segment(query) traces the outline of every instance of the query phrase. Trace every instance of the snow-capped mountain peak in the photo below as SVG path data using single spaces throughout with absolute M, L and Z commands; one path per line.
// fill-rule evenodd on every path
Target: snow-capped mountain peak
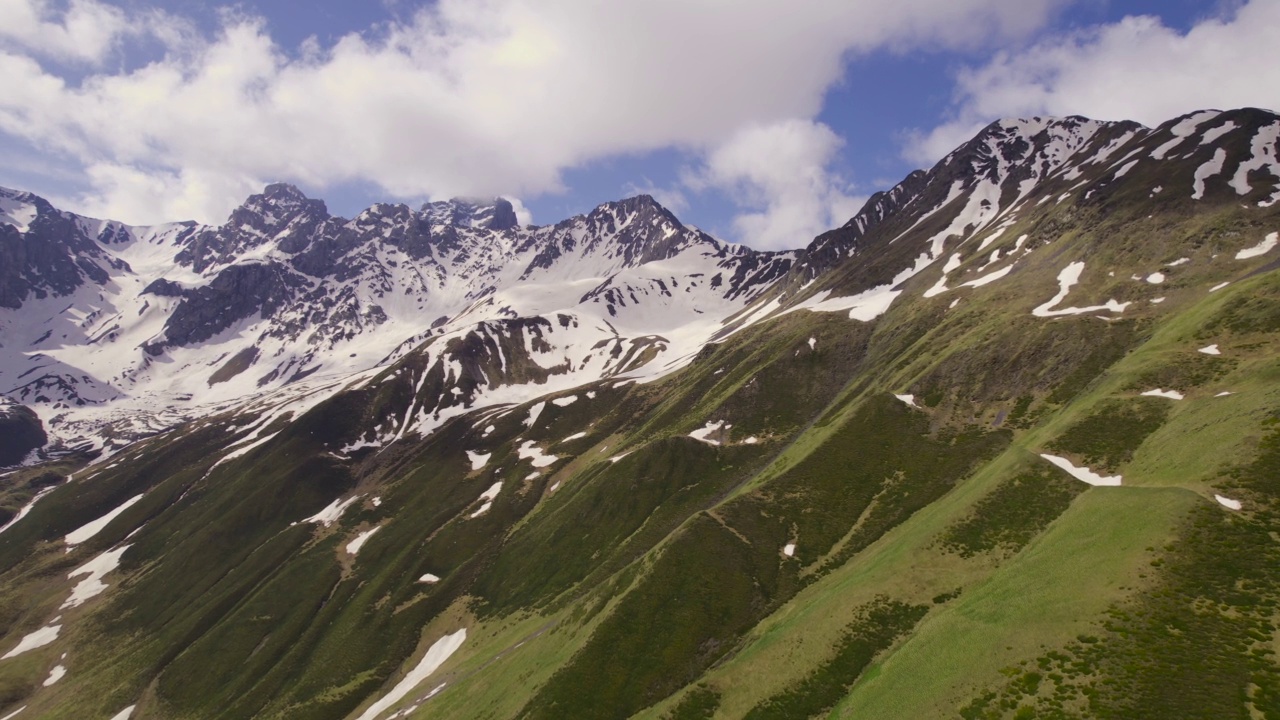
M 493 198 L 454 198 L 450 200 L 433 202 L 424 204 L 420 211 L 430 225 L 449 225 L 459 227 L 488 229 L 501 231 L 516 228 L 519 224 L 511 202 L 501 197 Z

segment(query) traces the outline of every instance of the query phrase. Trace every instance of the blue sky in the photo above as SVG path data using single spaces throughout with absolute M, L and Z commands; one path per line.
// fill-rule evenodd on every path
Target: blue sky
M 598 3 L 586 0 L 442 0 L 438 3 L 262 0 L 214 8 L 193 0 L 0 0 L 0 69 L 11 85 L 0 101 L 0 184 L 35 191 L 70 209 L 139 223 L 188 218 L 217 223 L 246 195 L 270 180 L 290 181 L 347 217 L 376 201 L 418 202 L 452 196 L 501 194 L 519 199 L 534 222 L 546 224 L 635 192 L 651 192 L 686 221 L 725 239 L 771 248 L 796 247 L 851 216 L 866 196 L 929 164 L 988 122 L 1004 115 L 1075 114 L 1153 124 L 1201 107 L 1280 106 L 1280 63 L 1259 63 L 1251 50 L 1280 42 L 1280 0 L 1233 2 L 1174 0 L 815 0 L 783 6 L 773 0 Z

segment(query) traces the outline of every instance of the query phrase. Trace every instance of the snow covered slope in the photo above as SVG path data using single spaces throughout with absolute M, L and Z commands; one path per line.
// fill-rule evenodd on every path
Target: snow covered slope
M 1101 122 L 1079 117 L 996 120 L 929 170 L 914 172 L 890 190 L 873 195 L 858 214 L 843 226 L 817 237 L 796 262 L 789 282 L 779 287 L 785 304 L 793 305 L 822 292 L 845 297 L 879 287 L 883 293 L 895 290 L 922 272 L 923 289 L 937 295 L 954 286 L 994 283 L 1014 272 L 1019 258 L 1056 237 L 1029 237 L 1020 230 L 1062 203 L 1102 209 L 1129 201 L 1129 196 L 1160 202 L 1160 208 L 1234 200 L 1262 210 L 1280 201 L 1280 154 L 1277 150 L 1280 114 L 1249 108 L 1229 111 L 1205 110 L 1178 117 L 1152 129 L 1133 122 Z M 847 258 L 861 254 L 862 263 L 846 263 Z
M 39 411 L 55 440 L 67 444 L 124 442 L 314 377 L 326 384 L 386 364 L 432 338 L 440 348 L 453 338 L 508 332 L 504 323 L 518 319 L 546 329 L 554 348 L 516 338 L 510 351 L 544 365 L 559 387 L 645 366 L 649 374 L 676 367 L 736 312 L 789 268 L 793 254 L 762 253 L 723 243 L 683 224 L 646 195 L 610 204 L 553 226 L 517 228 L 511 206 L 505 200 L 436 202 L 415 211 L 403 205 L 375 205 L 351 220 L 329 216 L 322 201 L 305 198 L 296 188 L 278 183 L 251 197 L 219 228 L 182 223 L 140 228 L 63 213 L 34 195 L 1 189 L 0 244 L 7 256 L 0 313 L 0 392 Z M 596 351 L 603 343 L 620 348 L 645 347 L 648 353 Z M 514 381 L 486 378 L 480 393 Z

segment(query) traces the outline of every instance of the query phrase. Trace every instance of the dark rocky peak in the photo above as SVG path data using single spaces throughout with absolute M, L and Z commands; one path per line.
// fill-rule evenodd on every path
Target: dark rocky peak
M 430 225 L 444 225 L 457 227 L 489 229 L 498 231 L 511 229 L 518 226 L 518 221 L 511 203 L 503 197 L 492 198 L 455 198 L 450 200 L 427 203 L 422 206 L 421 212 Z
M 605 243 L 613 243 L 625 257 L 629 266 L 667 258 L 675 254 L 692 242 L 703 242 L 718 245 L 710 236 L 689 230 L 667 209 L 649 195 L 642 194 L 622 200 L 604 203 L 593 210 L 583 218 L 588 235 L 593 238 L 591 244 L 598 247 Z
M 5 189 L 0 196 L 0 307 L 18 309 L 29 296 L 40 297 L 68 295 L 87 281 L 103 284 L 110 278 L 105 267 L 116 267 L 91 236 L 86 234 L 78 216 L 59 211 L 44 199 L 34 194 Z
M 409 206 L 402 203 L 376 203 L 365 210 L 355 217 L 352 223 L 361 228 L 373 226 L 408 222 L 412 219 L 413 213 Z
M 619 224 L 646 226 L 668 226 L 683 230 L 684 226 L 675 215 L 649 195 L 641 194 L 626 199 L 604 203 L 587 215 L 588 220 L 614 221 Z
M 856 215 L 842 227 L 855 229 L 859 234 L 865 233 L 891 215 L 899 211 L 907 204 L 916 198 L 928 183 L 928 174 L 922 170 L 915 170 L 890 190 L 877 192 L 870 196 Z
M 872 195 L 857 215 L 840 228 L 822 234 L 805 249 L 793 272 L 795 284 L 805 283 L 842 262 L 864 246 L 889 242 L 914 226 L 921 218 L 950 204 L 957 203 L 951 217 L 934 216 L 943 228 L 981 184 L 996 186 L 994 192 L 984 188 L 985 202 L 998 206 L 996 212 L 1008 206 L 1050 176 L 1086 160 L 1108 144 L 1123 138 L 1127 132 L 1144 130 L 1140 124 L 1129 122 L 1104 122 L 1075 116 L 1060 118 L 1033 117 L 997 120 L 991 123 L 928 170 L 915 170 L 891 190 Z M 918 247 L 907 250 L 918 254 Z
M 922 170 L 915 170 L 888 191 L 881 191 L 870 196 L 858 213 L 841 227 L 819 235 L 802 251 L 801 256 L 795 266 L 797 274 L 807 281 L 822 271 L 835 265 L 850 255 L 863 237 L 872 232 L 888 219 L 899 215 L 929 187 L 930 175 Z
M 240 207 L 233 211 L 228 221 L 223 227 L 235 229 L 246 224 L 260 231 L 281 230 L 300 215 L 322 219 L 328 219 L 327 207 L 322 200 L 308 198 L 295 186 L 283 183 L 274 183 L 266 186 L 261 194 L 251 195 Z
M 931 179 L 949 185 L 958 180 L 967 188 L 985 180 L 1003 185 L 1011 181 L 1015 184 L 1028 180 L 1037 180 L 1045 177 L 1061 167 L 1099 135 L 1132 129 L 1141 129 L 1140 124 L 1129 122 L 1117 123 L 1092 120 L 1077 116 L 1061 118 L 1044 118 L 1040 117 L 1001 119 L 993 122 L 942 160 L 930 171 Z
M 323 200 L 308 198 L 294 186 L 283 183 L 274 183 L 266 186 L 263 193 L 250 196 L 241 206 L 233 210 L 227 222 L 218 228 L 207 228 L 193 234 L 185 247 L 175 259 L 201 273 L 212 265 L 229 263 L 245 251 L 274 241 L 282 252 L 295 253 L 307 247 L 319 228 L 332 219 Z
M 42 220 L 54 215 L 59 215 L 58 211 L 44 198 L 29 192 L 0 187 L 0 226 L 8 225 L 23 233 L 31 231 Z
M 648 195 L 640 195 L 623 200 L 603 203 L 586 214 L 569 218 L 550 228 L 547 242 L 521 277 L 528 278 L 536 269 L 552 267 L 560 257 L 572 254 L 608 259 L 617 262 L 618 267 L 633 267 L 644 263 L 668 258 L 694 242 L 704 242 L 727 254 L 726 247 L 703 233 L 686 228 L 674 215 Z

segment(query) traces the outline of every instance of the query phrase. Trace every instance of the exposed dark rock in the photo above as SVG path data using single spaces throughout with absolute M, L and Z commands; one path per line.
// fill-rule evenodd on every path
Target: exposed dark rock
M 43 446 L 48 441 L 41 420 L 31 409 L 0 397 L 0 466 L 16 465 L 33 450 Z
M 150 283 L 142 292 L 145 294 L 151 294 L 164 297 L 181 297 L 183 294 L 183 288 L 175 282 L 162 278 L 160 278 Z

